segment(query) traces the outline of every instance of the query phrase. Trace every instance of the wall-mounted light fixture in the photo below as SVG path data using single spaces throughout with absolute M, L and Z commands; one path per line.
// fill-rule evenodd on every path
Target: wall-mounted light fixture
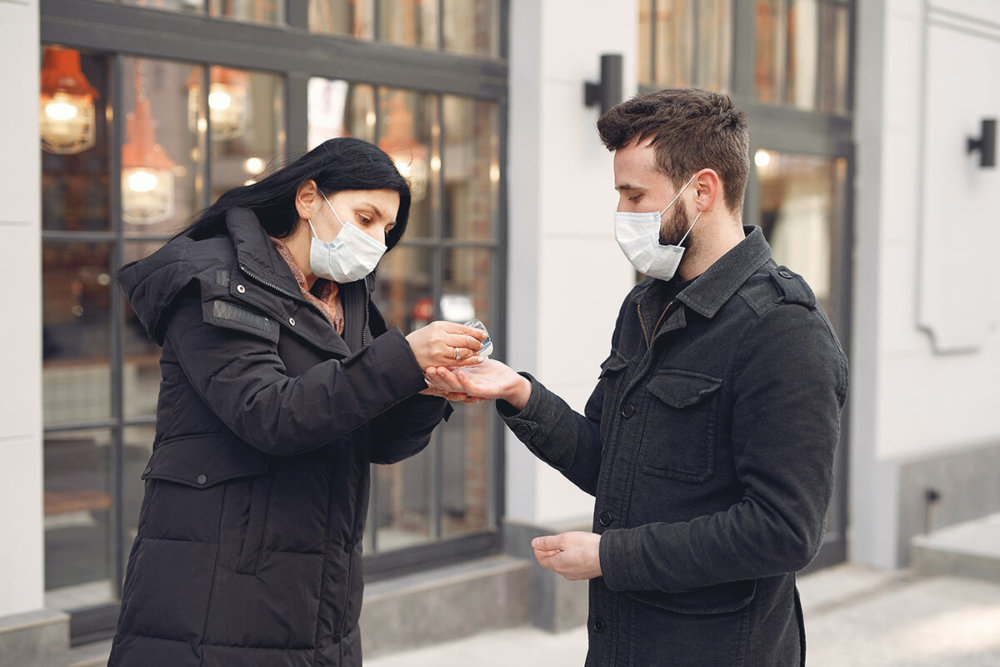
M 600 59 L 600 81 L 596 83 L 592 82 L 585 82 L 584 100 L 587 107 L 599 104 L 601 114 L 605 113 L 611 108 L 622 101 L 623 89 L 623 56 L 619 54 L 601 54 Z
M 995 167 L 996 163 L 996 128 L 997 120 L 993 118 L 981 120 L 981 135 L 977 138 L 969 137 L 967 140 L 967 153 L 973 153 L 977 151 L 980 152 L 979 167 Z

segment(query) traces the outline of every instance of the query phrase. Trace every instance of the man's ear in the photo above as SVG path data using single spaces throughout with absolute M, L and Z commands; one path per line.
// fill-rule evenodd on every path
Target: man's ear
M 705 212 L 710 210 L 718 199 L 722 196 L 723 187 L 722 182 L 718 174 L 712 169 L 706 168 L 699 171 L 695 176 L 694 183 L 696 195 L 695 204 L 698 211 Z
M 319 194 L 318 186 L 314 180 L 309 179 L 299 184 L 296 192 L 295 203 L 296 208 L 299 218 L 306 220 L 312 218 L 315 201 Z

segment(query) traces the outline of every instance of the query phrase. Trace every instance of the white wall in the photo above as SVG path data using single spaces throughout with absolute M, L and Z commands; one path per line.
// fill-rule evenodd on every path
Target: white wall
M 0 524 L 4 533 L 0 543 L 0 616 L 40 609 L 43 605 L 43 523 L 42 512 L 41 371 L 40 173 L 38 128 L 39 28 L 37 0 L 0 0 L 0 88 L 6 95 L 0 109 L 0 247 L 0 287 L 4 326 L 0 327 L 0 382 L 3 388 L 0 404 Z
M 897 566 L 895 534 L 899 518 L 897 476 L 900 461 L 941 454 L 1000 439 L 1000 423 L 995 416 L 1000 397 L 1000 300 L 996 295 L 995 251 L 1000 244 L 1000 171 L 979 169 L 976 157 L 965 154 L 966 137 L 979 135 L 979 118 L 1000 116 L 1000 93 L 994 68 L 1000 53 L 1000 3 L 984 0 L 887 0 L 883 3 L 858 3 L 856 257 L 852 395 L 851 558 L 886 567 Z
M 624 57 L 625 98 L 635 93 L 638 6 L 634 1 L 609 3 L 601 0 L 512 0 L 510 31 L 509 219 L 508 364 L 532 373 L 580 412 L 596 382 L 599 366 L 610 350 L 610 338 L 621 302 L 633 284 L 633 272 L 614 241 L 612 216 L 617 204 L 609 152 L 603 147 L 596 131 L 598 108 L 584 106 L 584 81 L 598 81 L 601 53 L 621 53 Z M 507 518 L 523 522 L 540 523 L 591 516 L 593 501 L 546 465 L 538 462 L 511 433 L 507 433 Z

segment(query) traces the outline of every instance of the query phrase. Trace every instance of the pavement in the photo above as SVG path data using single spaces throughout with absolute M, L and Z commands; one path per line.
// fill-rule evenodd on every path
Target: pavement
M 842 564 L 798 578 L 807 629 L 807 664 L 811 667 L 1000 667 L 1000 582 L 951 576 L 922 576 L 908 570 L 885 572 L 854 564 Z M 548 667 L 581 667 L 586 657 L 586 631 L 583 626 L 557 635 L 527 626 L 478 634 L 457 641 L 365 660 L 366 667 L 501 667 L 537 665 Z

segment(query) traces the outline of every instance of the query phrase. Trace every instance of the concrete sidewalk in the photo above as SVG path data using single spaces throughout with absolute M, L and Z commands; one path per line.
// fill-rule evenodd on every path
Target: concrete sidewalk
M 847 563 L 799 578 L 799 584 L 806 616 L 808 667 L 1000 667 L 1000 583 L 946 576 L 922 577 L 906 571 L 886 573 Z M 526 626 L 502 631 L 485 633 L 449 643 L 364 661 L 368 667 L 502 667 L 525 665 L 581 667 L 586 654 L 586 630 L 582 627 L 560 634 L 552 634 Z

